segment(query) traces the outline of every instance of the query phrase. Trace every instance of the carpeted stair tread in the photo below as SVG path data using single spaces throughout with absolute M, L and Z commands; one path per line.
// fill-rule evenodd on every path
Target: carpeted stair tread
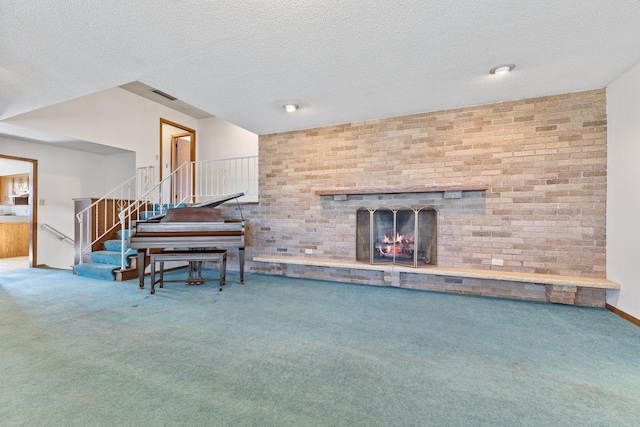
M 80 276 L 104 280 L 115 280 L 114 270 L 119 269 L 119 265 L 98 263 L 92 262 L 87 262 L 75 266 L 76 275 Z
M 135 232 L 135 228 L 130 230 L 118 230 L 116 234 L 118 238 L 105 241 L 103 245 L 105 249 L 92 252 L 90 255 L 92 262 L 80 264 L 75 267 L 78 275 L 100 279 L 109 280 L 115 280 L 116 277 L 114 271 L 120 269 L 123 249 L 125 252 L 125 269 L 131 266 L 130 256 L 135 255 L 136 251 L 127 247 L 129 237 Z M 176 205 L 172 204 L 165 204 L 161 206 L 156 203 L 151 210 L 140 212 L 140 218 L 144 220 L 149 217 L 165 213 L 167 209 L 179 208 L 187 205 L 183 204 Z M 124 235 L 124 241 L 122 240 Z
M 90 254 L 91 258 L 94 263 L 105 264 L 110 264 L 115 265 L 119 267 L 121 263 L 121 252 L 118 250 L 114 251 L 108 250 L 101 251 L 95 251 Z M 129 256 L 135 253 L 135 251 L 130 249 L 125 254 L 125 266 L 127 267 L 130 265 Z
M 161 214 L 160 212 L 152 211 L 142 211 L 144 212 L 140 212 L 139 217 L 142 220 L 146 220 L 153 217 Z
M 109 240 L 104 242 L 105 249 L 108 251 L 115 251 L 119 252 L 121 251 L 123 246 L 126 251 L 128 249 L 127 245 L 127 241 L 125 239 L 124 246 L 121 239 L 113 239 L 113 240 Z
M 120 252 L 122 249 L 123 246 L 125 251 L 131 251 L 127 245 L 127 239 L 125 239 L 124 244 L 123 244 L 121 239 L 111 239 L 113 240 L 108 240 L 104 242 L 104 248 L 109 251 L 113 251 Z M 132 231 L 128 232 L 127 233 L 127 234 L 132 233 L 134 232 Z M 119 235 L 122 232 L 118 232 Z
M 130 236 L 136 230 L 125 230 L 124 232 L 125 238 L 125 243 L 127 240 Z M 118 230 L 117 232 L 118 240 L 121 239 L 122 239 L 123 232 L 122 230 Z
M 144 211 L 139 212 L 139 218 L 143 221 L 156 216 L 165 214 L 168 209 L 172 209 L 186 207 L 187 204 L 181 203 L 179 204 L 163 204 L 161 207 L 159 204 L 155 204 L 150 210 Z

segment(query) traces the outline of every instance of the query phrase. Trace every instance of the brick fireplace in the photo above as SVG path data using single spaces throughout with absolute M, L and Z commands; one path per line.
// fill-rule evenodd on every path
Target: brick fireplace
M 260 136 L 260 203 L 244 211 L 251 224 L 251 242 L 247 249 L 250 256 L 272 255 L 330 260 L 356 260 L 356 226 L 358 208 L 370 209 L 432 206 L 438 213 L 437 267 L 602 278 L 606 277 L 606 102 L 604 89 L 589 91 L 421 114 Z M 444 192 L 406 194 L 385 191 L 411 186 L 457 186 L 482 185 L 486 189 L 463 192 L 459 198 L 445 198 Z M 372 188 L 386 190 L 375 194 L 322 195 L 319 190 Z M 308 277 L 328 278 L 321 268 L 299 266 L 296 274 Z M 376 279 L 373 273 L 359 272 L 361 282 Z M 458 279 L 442 278 L 443 285 L 459 286 Z M 254 271 L 269 272 L 263 265 L 249 263 Z M 417 287 L 422 277 L 416 275 L 413 279 Z

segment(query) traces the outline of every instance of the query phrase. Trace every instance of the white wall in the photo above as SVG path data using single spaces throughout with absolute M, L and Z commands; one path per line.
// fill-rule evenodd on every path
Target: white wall
M 102 184 L 104 191 L 98 194 L 89 194 L 88 197 L 101 197 L 110 191 L 118 187 L 126 180 L 133 177 L 136 172 L 136 153 L 131 152 L 100 156 L 101 158 L 103 169 L 103 179 Z
M 128 150 L 128 153 L 105 156 L 64 149 L 12 139 L 3 139 L 0 148 L 2 154 L 32 158 L 40 160 L 39 189 L 39 198 L 45 200 L 45 206 L 39 208 L 39 223 L 45 222 L 73 237 L 73 198 L 90 197 L 100 197 L 134 175 L 137 167 L 153 166 L 160 172 L 160 117 L 196 131 L 196 160 L 213 160 L 231 157 L 258 156 L 258 136 L 239 127 L 218 118 L 198 120 L 119 88 L 113 88 L 9 118 L 5 122 L 26 128 Z M 38 262 L 61 268 L 67 268 L 73 263 L 73 248 L 65 242 L 61 243 L 47 233 L 38 233 Z M 167 153 L 163 153 L 164 160 L 169 160 Z
M 253 156 L 258 156 L 258 135 L 248 131 L 240 127 L 216 117 L 209 118 L 200 120 L 198 124 L 197 147 L 197 160 L 216 160 L 230 158 Z
M 113 188 L 107 187 L 115 181 L 122 182 L 120 178 L 104 178 L 114 170 L 118 173 L 126 173 L 127 179 L 135 173 L 134 153 L 129 153 L 106 156 L 67 149 L 0 136 L 0 154 L 38 160 L 38 199 L 44 201 L 44 205 L 38 205 L 38 244 L 37 263 L 56 268 L 69 268 L 73 265 L 74 249 L 70 243 L 60 240 L 50 233 L 39 230 L 41 224 L 46 223 L 73 238 L 74 232 L 74 198 L 99 197 Z
M 158 167 L 160 146 L 160 117 L 196 130 L 198 124 L 196 119 L 117 87 L 9 118 L 4 122 L 59 135 L 120 148 L 136 152 L 136 165 L 140 167 L 152 165 Z
M 9 118 L 5 122 L 27 128 L 128 150 L 136 152 L 136 167 L 153 165 L 159 168 L 160 144 L 160 117 L 188 128 L 196 130 L 196 160 L 214 160 L 258 155 L 258 135 L 233 124 L 216 117 L 198 120 L 119 88 L 113 88 Z M 166 152 L 162 156 L 167 159 Z
M 0 158 L 0 176 L 12 175 L 30 173 L 30 163 L 26 162 L 11 160 Z M 5 153 L 0 153 L 1 154 Z
M 607 229 L 607 278 L 620 283 L 621 287 L 620 291 L 609 292 L 607 302 L 621 310 L 640 319 L 640 231 L 640 63 L 607 87 L 608 145 Z

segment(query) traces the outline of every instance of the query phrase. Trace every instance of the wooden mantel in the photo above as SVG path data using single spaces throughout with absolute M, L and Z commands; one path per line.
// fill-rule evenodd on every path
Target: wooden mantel
M 468 184 L 464 185 L 453 185 L 431 186 L 416 186 L 391 188 L 387 187 L 383 188 L 348 188 L 324 190 L 316 190 L 315 194 L 319 196 L 353 195 L 382 194 L 424 193 L 443 192 L 481 191 L 487 190 L 488 186 L 484 184 Z

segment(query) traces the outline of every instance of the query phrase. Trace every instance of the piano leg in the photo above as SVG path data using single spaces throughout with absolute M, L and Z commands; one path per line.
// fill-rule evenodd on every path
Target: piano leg
M 244 272 L 245 252 L 245 248 L 240 246 L 239 251 L 239 262 L 240 278 L 241 284 L 244 284 Z
M 189 274 L 185 284 L 188 285 L 200 285 L 204 284 L 204 280 L 202 276 L 202 269 L 203 261 L 189 261 Z M 199 276 L 194 277 L 195 270 Z
M 145 265 L 146 249 L 138 249 L 137 252 L 137 262 L 139 278 L 139 286 L 142 290 L 144 287 L 144 277 Z

